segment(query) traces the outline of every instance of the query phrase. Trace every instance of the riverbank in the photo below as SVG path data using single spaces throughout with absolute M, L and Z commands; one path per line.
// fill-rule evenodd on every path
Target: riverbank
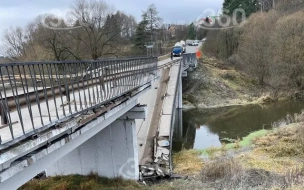
M 180 162 L 180 159 L 175 159 L 175 172 L 185 175 L 189 175 L 201 181 L 201 188 L 214 189 L 304 189 L 304 164 L 303 160 L 304 156 L 304 114 L 294 115 L 293 123 L 277 127 L 272 130 L 260 130 L 240 139 L 236 139 L 232 144 L 225 144 L 221 147 L 211 148 L 204 150 L 184 150 L 174 155 L 178 157 L 194 157 L 188 163 Z M 195 162 L 196 158 L 201 158 L 201 162 Z M 202 164 L 199 170 L 197 164 Z M 288 123 L 288 117 L 285 122 Z
M 188 77 L 183 78 L 183 105 L 184 109 L 199 108 L 213 108 L 239 105 L 260 104 L 278 101 L 279 100 L 283 100 L 291 98 L 301 97 L 301 92 L 286 91 L 278 92 L 274 92 L 273 89 L 267 87 L 267 85 L 263 86 L 258 85 L 258 81 L 243 73 L 236 70 L 233 65 L 221 61 L 214 58 L 204 56 L 198 60 L 198 65 L 195 71 L 189 73 Z
M 74 175 L 68 176 L 60 176 L 36 180 L 32 180 L 19 189 L 24 190 L 39 190 L 43 189 L 54 190 L 65 190 L 76 189 L 83 190 L 118 189 L 171 190 L 175 189 L 179 190 L 190 189 L 256 189 L 270 189 L 275 190 L 284 189 L 297 190 L 304 189 L 304 113 L 294 116 L 294 123 L 289 124 L 277 127 L 272 130 L 263 130 L 255 132 L 230 144 L 223 144 L 223 146 L 218 148 L 210 148 L 206 150 L 183 150 L 175 154 L 173 158 L 174 172 L 176 176 L 184 176 L 180 179 L 170 179 L 158 181 L 146 181 L 145 183 L 133 181 L 123 180 L 119 178 L 115 179 L 109 179 L 100 177 L 95 174 L 91 174 L 87 176 Z

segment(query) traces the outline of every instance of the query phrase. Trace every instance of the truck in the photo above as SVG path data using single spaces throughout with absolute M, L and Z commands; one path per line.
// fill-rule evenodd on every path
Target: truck
M 184 41 L 179 41 L 181 42 L 177 42 L 174 47 L 182 47 L 183 51 L 184 54 L 186 52 L 186 48 L 185 43 Z
M 186 40 L 186 45 L 191 46 L 192 46 L 193 40 L 188 40 L 190 39 Z
M 186 45 L 185 41 L 181 40 L 183 41 L 180 41 L 181 46 L 182 44 L 183 49 L 183 53 L 186 53 Z
M 187 46 L 186 45 L 185 41 L 181 40 L 180 42 L 183 46 Z
M 181 48 L 182 46 L 182 44 L 180 42 L 176 42 L 178 43 L 175 43 L 174 47 L 180 46 Z

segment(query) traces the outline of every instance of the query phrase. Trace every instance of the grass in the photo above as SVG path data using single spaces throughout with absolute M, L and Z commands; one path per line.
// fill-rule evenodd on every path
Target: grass
M 251 145 L 254 145 L 252 150 L 232 156 L 226 152 L 219 149 L 215 149 L 213 148 L 205 151 L 215 155 L 205 162 L 203 166 L 201 175 L 202 181 L 206 187 L 218 189 L 244 189 L 253 188 L 259 186 L 259 189 L 304 189 L 304 123 L 296 123 L 269 131 L 263 130 L 250 134 L 241 141 L 224 146 L 232 150 L 239 146 L 242 147 L 247 147 Z M 220 152 L 223 154 L 214 154 L 214 152 Z
M 248 147 L 259 137 L 265 136 L 270 131 L 262 129 L 264 130 L 261 130 L 250 133 L 248 136 L 242 138 L 242 140 L 238 139 L 235 143 L 230 143 L 225 146 L 227 148 L 225 149 L 242 148 Z
M 207 163 L 203 167 L 201 175 L 201 180 L 206 188 L 219 189 L 260 189 L 277 188 L 281 189 L 287 186 L 285 178 L 286 177 L 260 169 L 248 169 L 243 167 L 241 163 L 237 160 L 231 157 L 226 157 L 224 158 L 217 158 Z
M 95 174 L 91 174 L 88 176 L 75 175 L 65 176 L 60 176 L 52 177 L 40 180 L 32 180 L 26 184 L 22 186 L 19 190 L 131 190 L 135 189 L 148 190 L 174 190 L 197 189 L 201 189 L 201 181 L 178 180 L 166 181 L 162 181 L 161 183 L 149 185 L 144 185 L 143 183 L 139 183 L 135 181 L 128 180 L 124 180 L 120 178 L 112 179 L 101 177 Z
M 201 150 L 200 149 L 200 153 L 204 156 L 209 157 L 215 157 L 225 153 L 229 150 L 234 150 L 249 147 L 254 143 L 257 138 L 262 137 L 266 135 L 271 131 L 268 130 L 261 130 L 250 133 L 248 136 L 242 138 L 242 140 L 240 139 L 239 138 L 232 143 L 226 144 L 224 144 L 220 147 L 212 147 L 207 149 Z M 231 138 L 230 141 L 233 141 Z
M 276 129 L 267 135 L 263 137 L 257 138 L 254 142 L 256 148 L 252 151 L 239 156 L 237 157 L 243 165 L 248 168 L 257 168 L 262 169 L 273 172 L 282 174 L 286 173 L 286 169 L 292 170 L 304 168 L 304 162 L 302 161 L 304 158 L 304 123 L 295 123 L 287 126 Z
M 183 150 L 173 155 L 173 158 L 174 172 L 180 174 L 184 175 L 197 176 L 200 172 L 203 165 L 203 162 L 201 158 L 199 157 L 201 153 L 199 151 L 195 150 Z
M 87 176 L 78 175 L 60 176 L 52 177 L 40 180 L 35 179 L 30 181 L 26 184 L 21 187 L 20 190 L 75 190 L 73 189 L 82 190 L 89 190 L 110 189 L 108 190 L 115 189 L 142 189 L 142 186 L 138 183 L 136 181 L 124 180 L 121 178 L 111 179 L 100 177 L 96 174 L 91 174 Z

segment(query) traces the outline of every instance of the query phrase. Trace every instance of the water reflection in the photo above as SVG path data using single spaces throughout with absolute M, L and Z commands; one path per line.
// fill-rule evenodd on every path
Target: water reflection
M 238 106 L 210 109 L 195 109 L 184 111 L 182 112 L 183 118 L 183 125 L 179 127 L 182 131 L 178 136 L 174 136 L 173 150 L 178 151 L 183 148 L 188 149 L 194 148 L 195 149 L 201 149 L 215 146 L 220 146 L 220 140 L 224 138 L 230 138 L 235 139 L 243 137 L 249 134 L 250 132 L 262 129 L 268 129 L 272 128 L 271 124 L 283 118 L 288 114 L 300 113 L 304 106 L 304 101 L 287 101 L 279 103 L 261 106 L 259 105 Z
M 204 125 L 199 128 L 196 129 L 196 135 L 194 143 L 194 148 L 197 149 L 205 149 L 211 147 L 220 147 L 221 145 L 220 138 L 218 134 L 213 133 L 210 131 L 208 126 L 207 126 Z

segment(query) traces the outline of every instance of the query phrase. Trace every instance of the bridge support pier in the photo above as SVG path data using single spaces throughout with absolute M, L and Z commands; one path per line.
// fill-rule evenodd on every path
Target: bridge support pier
M 145 107 L 137 107 L 132 110 L 121 117 L 80 146 L 53 164 L 46 169 L 47 176 L 64 175 L 76 174 L 87 175 L 93 172 L 101 176 L 112 178 L 121 176 L 125 179 L 139 180 L 138 154 L 135 119 L 145 119 L 146 113 L 141 110 Z

